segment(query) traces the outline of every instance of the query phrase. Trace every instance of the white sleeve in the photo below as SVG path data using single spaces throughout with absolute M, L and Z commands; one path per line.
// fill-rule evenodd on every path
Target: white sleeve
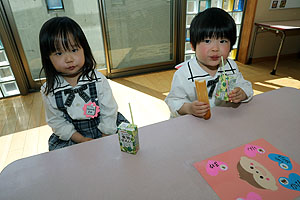
M 56 104 L 55 97 L 51 95 L 50 94 L 46 96 L 42 90 L 41 91 L 45 109 L 46 120 L 47 124 L 51 127 L 54 134 L 58 136 L 60 140 L 69 140 L 71 137 L 76 131 L 76 130 L 72 123 L 68 122 L 64 117 L 64 113 L 57 108 Z
M 115 134 L 117 131 L 117 127 L 116 123 L 117 119 L 118 106 L 115 100 L 110 86 L 106 78 L 106 77 L 101 74 L 100 76 L 102 80 L 103 81 L 97 82 L 97 86 L 98 100 L 100 108 L 100 123 L 98 127 L 102 133 L 107 134 Z
M 183 79 L 181 77 L 180 71 L 176 71 L 173 78 L 172 82 L 172 86 L 170 91 L 168 95 L 165 100 L 165 101 L 169 108 L 171 113 L 171 117 L 176 117 L 181 115 L 178 112 L 178 111 L 182 106 L 185 103 L 190 103 L 190 101 L 187 97 L 187 95 L 186 91 L 184 87 Z
M 236 68 L 237 70 L 236 74 L 237 72 L 237 78 L 236 87 L 240 87 L 245 93 L 247 95 L 247 99 L 242 101 L 243 102 L 247 102 L 251 100 L 253 96 L 253 92 L 252 85 L 250 81 L 245 80 L 242 74 L 239 70 L 237 66 Z

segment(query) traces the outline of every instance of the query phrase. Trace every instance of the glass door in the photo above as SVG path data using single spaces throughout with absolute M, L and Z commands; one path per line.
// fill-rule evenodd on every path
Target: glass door
M 19 55 L 22 64 L 21 68 L 26 72 L 26 77 L 29 83 L 29 88 L 39 90 L 41 83 L 44 78 L 43 74 L 40 75 L 41 65 L 42 67 L 39 48 L 39 32 L 44 22 L 45 22 L 51 18 L 58 16 L 67 16 L 75 20 L 82 28 L 86 36 L 91 48 L 97 64 L 97 69 L 103 69 L 105 66 L 105 60 L 100 20 L 98 0 L 74 0 L 70 1 L 64 0 L 59 1 L 43 0 L 26 1 L 14 0 L 1 0 L 4 6 L 5 13 L 8 20 L 9 28 L 12 32 L 11 34 L 17 50 L 17 52 L 12 52 L 11 54 Z M 13 74 L 17 76 L 18 72 Z
M 177 24 L 175 10 L 177 1 L 173 0 L 114 0 L 100 0 L 100 7 L 102 23 L 102 30 L 103 32 L 107 71 L 109 77 L 114 77 L 131 74 L 135 74 L 139 72 L 152 71 L 156 69 L 169 68 L 174 66 L 176 62 L 176 40 L 177 34 L 175 34 Z
M 0 58 L 1 66 L 0 75 L 5 77 L 5 88 L 11 90 L 14 88 L 11 82 L 14 77 L 21 94 L 25 95 L 31 89 L 39 90 L 44 77 L 42 73 L 40 77 L 41 63 L 38 38 L 40 29 L 43 23 L 49 19 L 56 16 L 67 16 L 75 20 L 82 28 L 90 45 L 97 64 L 97 69 L 103 71 L 110 77 L 157 70 L 174 67 L 176 64 L 184 59 L 179 58 L 181 45 L 177 41 L 179 35 L 180 24 L 178 23 L 180 11 L 178 10 L 186 7 L 180 7 L 181 0 L 84 0 L 74 0 L 70 1 L 64 0 L 39 0 L 31 1 L 9 0 L 1 0 L 0 5 L 1 11 L 0 30 L 2 42 L 6 48 L 4 53 L 2 44 L 0 50 Z M 4 96 L 4 92 L 0 92 L 0 96 Z M 9 60 L 9 67 L 6 58 Z M 54 4 L 58 2 L 61 4 Z

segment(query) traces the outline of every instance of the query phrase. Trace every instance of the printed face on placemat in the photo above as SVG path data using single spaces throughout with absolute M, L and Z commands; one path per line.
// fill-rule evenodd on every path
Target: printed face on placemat
M 199 162 L 195 162 L 194 166 L 202 176 L 218 195 L 222 199 L 246 200 L 275 199 L 294 199 L 300 196 L 300 165 L 287 156 L 263 139 L 260 139 L 255 141 L 210 158 Z

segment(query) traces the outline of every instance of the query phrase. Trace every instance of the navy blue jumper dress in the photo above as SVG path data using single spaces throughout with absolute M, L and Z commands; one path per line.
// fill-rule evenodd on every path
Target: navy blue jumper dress
M 82 120 L 75 120 L 70 117 L 65 106 L 63 102 L 62 95 L 63 91 L 59 91 L 55 93 L 55 98 L 58 109 L 62 111 L 66 120 L 74 125 L 76 131 L 83 135 L 85 137 L 87 137 L 95 139 L 102 137 L 102 133 L 98 128 L 100 121 L 101 114 L 94 118 Z M 61 140 L 58 136 L 53 133 L 50 137 L 48 143 L 49 147 L 49 151 L 77 144 L 74 142 L 70 139 L 66 141 L 67 140 Z M 99 103 L 97 97 L 96 85 L 95 82 L 92 82 L 88 84 L 91 97 L 90 97 L 92 102 L 95 102 L 99 107 Z M 123 122 L 125 122 L 129 123 L 129 122 L 122 114 L 118 112 L 116 124 L 117 126 Z

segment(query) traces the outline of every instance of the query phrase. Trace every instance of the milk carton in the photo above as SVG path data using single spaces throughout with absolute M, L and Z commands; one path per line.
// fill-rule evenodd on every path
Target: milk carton
M 120 145 L 121 152 L 122 151 L 132 154 L 136 154 L 139 149 L 139 145 L 138 130 L 137 126 L 133 124 L 122 122 L 118 127 L 118 134 Z

